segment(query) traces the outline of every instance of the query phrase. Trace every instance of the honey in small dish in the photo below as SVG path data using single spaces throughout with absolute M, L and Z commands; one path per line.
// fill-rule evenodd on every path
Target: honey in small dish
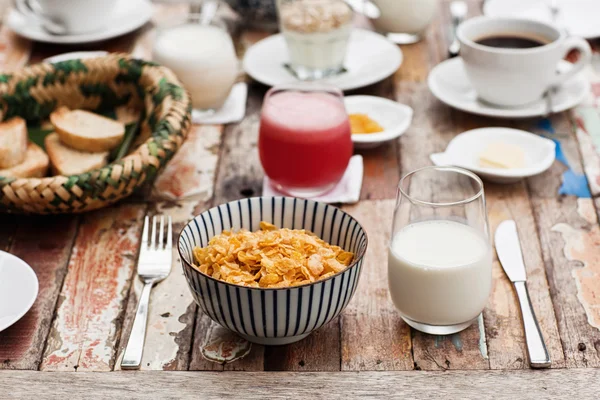
M 354 114 L 349 114 L 349 118 L 351 127 L 351 134 L 365 134 L 376 133 L 384 131 L 384 128 L 376 121 L 370 118 L 367 114 L 359 113 L 352 113 Z

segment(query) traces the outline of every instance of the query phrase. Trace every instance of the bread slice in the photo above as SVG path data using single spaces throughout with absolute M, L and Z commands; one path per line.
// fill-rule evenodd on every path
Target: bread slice
M 61 141 L 73 149 L 90 152 L 99 152 L 108 151 L 114 148 L 120 144 L 123 138 L 125 131 L 125 127 L 123 123 L 83 110 L 70 110 L 65 107 L 61 107 L 50 114 L 50 119 Z
M 45 152 L 40 147 L 29 141 L 25 156 L 25 160 L 21 163 L 11 168 L 0 170 L 0 177 L 25 178 L 30 178 L 34 177 L 39 178 L 45 176 L 47 172 L 49 163 L 49 159 Z
M 45 147 L 51 163 L 53 172 L 57 175 L 77 175 L 98 168 L 105 166 L 108 162 L 109 152 L 99 152 L 93 153 L 80 151 L 67 146 L 61 142 L 58 134 L 52 133 L 45 137 Z
M 23 162 L 25 158 L 27 150 L 28 136 L 27 128 L 25 120 L 19 117 L 15 117 L 1 123 L 0 124 L 0 169 L 5 169 L 13 167 Z

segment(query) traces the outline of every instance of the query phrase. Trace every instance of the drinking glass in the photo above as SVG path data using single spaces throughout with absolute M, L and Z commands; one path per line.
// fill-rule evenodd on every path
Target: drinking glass
M 332 189 L 341 179 L 348 165 L 353 149 L 349 120 L 343 102 L 343 96 L 340 90 L 331 86 L 308 84 L 275 86 L 267 92 L 262 106 L 258 143 L 260 159 L 264 170 L 273 185 L 280 191 L 292 196 L 308 198 L 320 195 Z
M 286 42 L 290 59 L 289 67 L 299 80 L 314 80 L 340 73 L 344 70 L 343 65 L 352 28 L 353 11 L 344 0 L 277 0 L 277 5 L 280 29 Z
M 398 44 L 405 44 L 416 43 L 422 39 L 425 31 L 431 22 L 434 16 L 438 6 L 438 0 L 370 0 L 377 5 L 380 11 L 380 17 L 372 20 L 374 27 L 380 32 L 387 35 L 388 39 Z
M 408 174 L 401 179 L 398 188 L 396 208 L 394 213 L 392 234 L 389 246 L 388 269 L 389 288 L 392 300 L 405 322 L 415 329 L 432 334 L 451 334 L 465 329 L 475 320 L 485 307 L 491 289 L 492 255 L 483 184 L 475 174 L 461 168 L 432 166 L 419 169 Z
M 201 14 L 190 14 L 182 21 L 168 21 L 160 27 L 153 49 L 153 60 L 171 69 L 176 75 L 191 95 L 194 116 L 199 116 L 212 114 L 222 106 L 226 100 L 237 77 L 238 69 L 238 62 L 233 42 L 223 22 L 215 19 L 208 23 L 201 23 Z

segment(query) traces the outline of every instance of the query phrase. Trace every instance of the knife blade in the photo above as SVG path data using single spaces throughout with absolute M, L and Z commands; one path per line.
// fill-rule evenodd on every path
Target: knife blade
M 495 240 L 496 252 L 501 265 L 509 279 L 513 282 L 521 310 L 530 365 L 533 368 L 548 368 L 551 364 L 551 360 L 532 306 L 526 283 L 526 272 L 516 224 L 514 220 L 509 220 L 501 222 L 495 232 Z
M 526 271 L 524 263 L 518 234 L 516 224 L 513 220 L 507 220 L 500 223 L 496 231 L 495 240 L 496 251 L 501 264 L 506 274 L 512 282 L 522 281 L 526 281 Z

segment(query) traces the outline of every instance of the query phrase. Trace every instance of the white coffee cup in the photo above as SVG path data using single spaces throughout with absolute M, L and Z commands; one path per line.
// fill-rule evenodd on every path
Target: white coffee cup
M 460 53 L 469 79 L 481 99 L 490 103 L 506 107 L 522 106 L 540 99 L 548 89 L 559 85 L 581 70 L 591 58 L 591 50 L 589 44 L 582 38 L 566 36 L 564 32 L 553 26 L 545 23 L 523 19 L 486 17 L 482 16 L 467 20 L 458 27 L 457 36 L 460 42 Z M 513 48 L 493 47 L 480 44 L 476 42 L 490 37 L 511 37 L 528 38 L 546 44 L 529 48 Z M 559 63 L 571 50 L 579 50 L 580 54 L 578 61 L 566 72 L 561 73 L 556 70 Z
M 16 5 L 18 10 L 27 17 L 46 27 L 50 26 L 52 27 L 56 26 L 59 28 L 49 29 L 52 33 L 75 34 L 81 34 L 100 30 L 108 25 L 116 4 L 116 0 L 16 0 Z

